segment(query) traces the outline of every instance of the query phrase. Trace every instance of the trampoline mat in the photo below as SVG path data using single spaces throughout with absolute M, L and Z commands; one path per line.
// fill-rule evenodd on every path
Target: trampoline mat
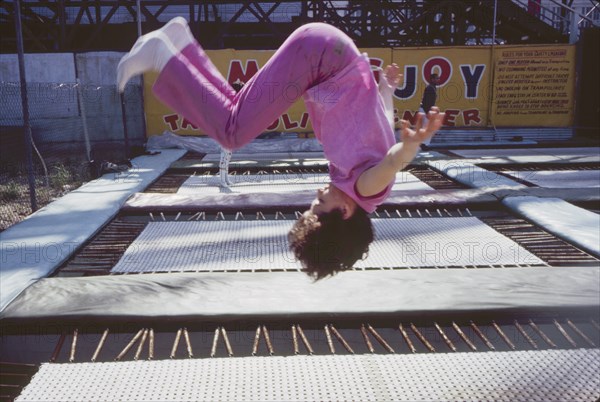
M 532 400 L 555 401 L 594 401 L 600 394 L 600 351 L 596 349 L 472 353 L 399 355 L 311 356 L 224 358 L 96 363 L 44 364 L 16 401 L 44 401 L 117 400 L 140 401 L 226 400 L 294 401 L 301 400 L 471 400 L 526 401 Z
M 292 192 L 308 190 L 313 190 L 315 191 L 331 181 L 328 174 L 305 173 L 300 173 L 296 174 L 273 174 L 251 175 L 229 175 L 230 179 L 233 185 L 227 192 L 236 193 L 253 193 Z M 201 194 L 206 195 L 219 194 L 225 191 L 219 187 L 220 183 L 220 176 L 204 175 L 202 176 L 192 176 L 183 183 L 178 190 L 176 194 L 186 195 Z M 429 186 L 421 181 L 412 174 L 408 172 L 401 172 L 397 174 L 395 183 L 392 188 L 394 190 L 413 191 L 418 190 L 434 190 Z
M 225 271 L 279 269 L 301 269 L 300 264 L 289 249 L 287 236 L 293 222 L 284 220 L 257 220 L 253 221 L 199 221 L 177 222 L 150 222 L 138 237 L 128 248 L 111 272 L 115 273 L 144 272 Z M 377 239 L 371 244 L 368 257 L 356 263 L 355 268 L 463 266 L 534 265 L 545 263 L 509 238 L 502 235 L 475 217 L 450 218 L 422 218 L 372 219 Z
M 562 170 L 558 171 L 504 171 L 503 173 L 538 186 L 548 188 L 589 188 L 600 187 L 600 170 Z

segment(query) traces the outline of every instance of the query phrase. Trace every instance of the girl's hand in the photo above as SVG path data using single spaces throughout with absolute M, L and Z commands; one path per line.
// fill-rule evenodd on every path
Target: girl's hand
M 422 125 L 424 114 L 422 113 L 418 113 L 415 128 L 411 129 L 408 120 L 400 120 L 401 130 L 401 138 L 403 143 L 413 143 L 420 144 L 434 136 L 437 131 L 441 128 L 445 115 L 446 114 L 440 112 L 438 107 L 432 107 L 430 111 L 427 115 L 428 121 L 424 128 Z
M 385 80 L 389 86 L 395 89 L 400 82 L 403 75 L 400 74 L 400 70 L 399 66 L 395 63 L 386 67 L 383 72 Z

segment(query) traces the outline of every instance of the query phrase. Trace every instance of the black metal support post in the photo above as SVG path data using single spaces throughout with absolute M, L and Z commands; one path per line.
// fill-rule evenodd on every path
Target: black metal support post
M 14 19 L 15 17 L 15 25 L 17 45 L 19 73 L 20 77 L 20 89 L 22 105 L 26 159 L 27 166 L 30 201 L 32 212 L 37 211 L 37 203 L 33 168 L 32 147 L 32 136 L 30 122 L 26 77 L 25 71 L 24 52 L 21 18 L 21 4 L 20 0 L 16 0 L 14 4 L 15 8 Z

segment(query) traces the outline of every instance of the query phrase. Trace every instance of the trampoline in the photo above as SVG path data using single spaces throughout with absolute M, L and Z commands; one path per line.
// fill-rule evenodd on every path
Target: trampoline
M 188 155 L 173 164 L 142 193 L 135 193 L 109 222 L 57 268 L 53 276 L 34 283 L 3 311 L 6 345 L 24 345 L 23 333 L 34 336 L 47 327 L 55 341 L 35 345 L 44 362 L 16 400 L 179 400 L 250 399 L 269 400 L 394 399 L 595 400 L 599 396 L 600 330 L 597 318 L 598 256 L 528 217 L 517 214 L 494 194 L 484 196 L 427 165 L 414 165 L 398 176 L 390 201 L 372 214 L 376 237 L 368 256 L 350 271 L 314 284 L 304 275 L 287 246 L 287 233 L 293 221 L 327 180 L 326 168 L 315 154 L 299 164 L 290 154 L 274 160 L 242 157 L 257 164 L 232 166 L 233 193 L 224 193 L 215 187 L 217 156 Z M 596 172 L 573 164 L 574 171 Z M 541 156 L 554 161 L 560 152 Z M 466 197 L 458 202 L 454 198 L 459 192 Z M 582 186 L 595 178 L 585 176 Z

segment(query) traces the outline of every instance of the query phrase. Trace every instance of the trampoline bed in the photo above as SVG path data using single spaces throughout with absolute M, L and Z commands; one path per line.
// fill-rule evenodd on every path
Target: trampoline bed
M 113 273 L 152 272 L 219 271 L 233 271 L 281 269 L 300 269 L 300 265 L 289 250 L 287 235 L 292 222 L 279 220 L 256 220 L 247 221 L 150 222 L 128 249 L 111 271 Z M 355 265 L 355 269 L 404 267 L 409 268 L 444 266 L 503 266 L 540 265 L 544 262 L 508 238 L 502 235 L 475 217 L 437 218 L 423 218 L 373 219 L 376 240 L 370 247 L 369 256 Z
M 70 364 L 44 364 L 16 401 L 42 401 L 117 400 L 140 401 L 229 400 L 292 401 L 305 400 L 358 400 L 369 401 L 392 400 L 440 400 L 555 401 L 568 399 L 572 401 L 593 401 L 598 395 L 600 380 L 597 374 L 600 369 L 600 350 L 551 350 L 522 352 L 432 355 L 411 355 L 310 356 L 214 359 L 202 359 Z

